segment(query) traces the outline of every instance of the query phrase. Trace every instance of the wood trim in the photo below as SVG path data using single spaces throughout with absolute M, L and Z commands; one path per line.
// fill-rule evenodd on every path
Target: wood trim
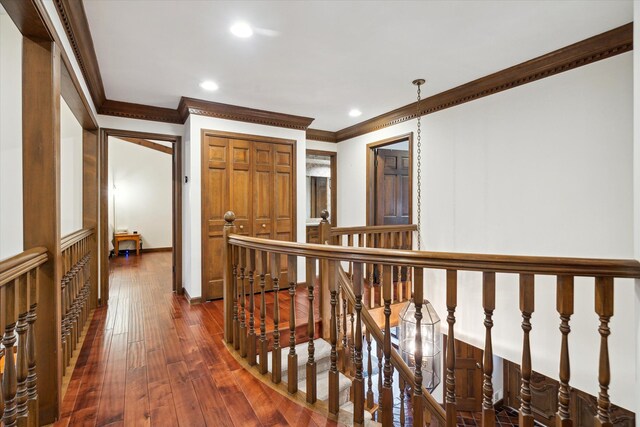
M 392 137 L 368 144 L 366 148 L 366 226 L 373 226 L 375 222 L 374 214 L 375 210 L 375 149 L 403 141 L 408 139 L 409 165 L 409 224 L 413 224 L 413 175 L 414 171 L 413 162 L 413 132 Z
M 238 121 L 302 130 L 306 130 L 314 119 L 306 117 L 251 108 L 196 99 L 192 98 L 182 97 L 179 104 L 178 109 L 182 122 L 186 121 L 189 114 L 194 114 L 224 119 Z
M 201 304 L 202 302 L 202 297 L 191 297 L 188 293 L 188 292 L 185 287 L 183 293 L 184 297 L 189 304 L 190 305 L 194 305 Z
M 41 246 L 30 249 L 7 259 L 0 261 L 0 287 L 11 281 L 34 269 L 48 261 L 47 249 Z
M 94 103 L 98 107 L 102 105 L 106 99 L 104 87 L 92 38 L 83 3 L 83 1 L 71 0 L 54 0 L 57 11 L 82 73 Z
M 102 271 L 103 284 L 102 293 L 106 297 L 100 301 L 103 305 L 108 299 L 108 256 L 109 252 L 108 243 L 110 239 L 107 228 L 108 192 L 107 184 L 108 178 L 108 140 L 109 136 L 121 139 L 125 138 L 150 139 L 169 142 L 173 143 L 172 166 L 172 239 L 173 245 L 172 249 L 173 273 L 173 290 L 178 294 L 182 294 L 183 290 L 182 281 L 182 199 L 182 136 L 132 131 L 119 129 L 101 128 L 100 133 L 100 140 L 101 160 L 100 164 L 101 186 L 100 207 L 102 214 L 100 228 L 100 233 L 102 237 L 101 252 L 101 261 L 105 266 Z
M 316 129 L 308 128 L 306 132 L 306 139 L 309 140 L 328 142 L 333 143 L 338 143 L 337 139 L 336 132 L 329 131 Z
M 306 154 L 329 156 L 331 160 L 331 169 L 332 185 L 333 187 L 331 193 L 331 206 L 332 210 L 330 212 L 330 222 L 333 227 L 337 227 L 337 217 L 338 207 L 337 196 L 338 186 L 337 163 L 337 152 L 327 151 L 321 150 L 307 149 Z
M 118 137 L 117 139 L 151 149 L 167 154 L 172 155 L 173 153 L 173 148 L 162 145 L 142 138 L 122 137 Z
M 179 115 L 177 110 L 169 108 L 159 107 L 127 102 L 117 101 L 106 99 L 98 109 L 99 114 L 108 115 L 126 118 L 179 124 L 183 124 L 184 122 Z
M 25 190 L 23 194 L 23 242 L 25 249 L 44 245 L 48 253 L 48 261 L 42 265 L 39 280 L 39 301 L 46 302 L 38 306 L 36 334 L 38 357 L 37 368 L 40 424 L 50 424 L 59 417 L 61 405 L 62 353 L 59 349 L 61 340 L 61 282 L 62 274 L 60 240 L 60 88 L 61 54 L 56 44 L 49 40 L 33 40 L 25 36 L 23 40 L 22 95 L 22 185 Z
M 232 132 L 205 129 L 201 129 L 201 139 L 203 140 L 205 136 L 217 137 L 224 138 L 240 140 L 256 141 L 259 142 L 281 144 L 296 145 L 296 140 L 265 136 Z
M 91 297 L 90 308 L 96 308 L 98 304 L 98 286 L 99 282 L 98 271 L 99 249 L 99 236 L 98 232 L 99 216 L 99 172 L 98 168 L 99 162 L 98 131 L 83 130 L 83 178 L 82 182 L 83 190 L 83 227 L 93 229 L 93 238 L 90 240 L 92 255 L 89 263 L 92 290 Z
M 424 99 L 420 104 L 420 115 L 426 115 L 471 101 L 582 66 L 623 53 L 633 50 L 633 22 L 543 55 Z M 335 132 L 339 143 L 346 140 L 409 120 L 417 117 L 417 101 L 394 110 Z
M 158 247 L 156 248 L 145 248 L 141 249 L 141 252 L 144 253 L 163 252 L 170 252 L 174 249 L 171 247 Z

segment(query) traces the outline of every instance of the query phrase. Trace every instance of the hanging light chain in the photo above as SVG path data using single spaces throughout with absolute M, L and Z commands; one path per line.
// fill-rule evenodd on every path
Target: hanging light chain
M 417 223 L 418 227 L 417 234 L 417 249 L 421 250 L 421 184 L 421 113 L 420 109 L 421 93 L 421 85 L 425 83 L 425 79 L 418 79 L 413 81 L 413 84 L 417 86 L 417 101 L 416 105 L 417 127 Z

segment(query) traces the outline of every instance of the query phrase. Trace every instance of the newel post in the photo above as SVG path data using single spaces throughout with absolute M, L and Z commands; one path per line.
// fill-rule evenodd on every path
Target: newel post
M 329 261 L 321 259 L 319 276 L 320 284 L 320 317 L 322 320 L 322 335 L 325 340 L 330 340 L 330 315 L 331 311 L 330 298 L 330 286 L 329 282 L 334 278 L 329 276 L 327 269 L 328 270 Z M 328 221 L 329 213 L 326 209 L 321 212 L 321 217 L 322 219 L 318 227 L 318 244 L 331 244 L 331 223 Z
M 223 248 L 223 263 L 224 267 L 223 274 L 223 289 L 224 311 L 224 336 L 227 343 L 233 342 L 233 312 L 234 296 L 233 281 L 234 277 L 233 270 L 233 265 L 232 248 L 228 241 L 230 235 L 236 233 L 236 227 L 234 223 L 235 219 L 235 215 L 231 210 L 224 214 L 225 223 L 223 230 L 224 243 Z

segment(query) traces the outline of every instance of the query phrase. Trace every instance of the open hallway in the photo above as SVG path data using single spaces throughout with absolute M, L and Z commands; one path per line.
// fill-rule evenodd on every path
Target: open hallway
M 239 365 L 223 346 L 222 301 L 191 306 L 181 297 L 171 292 L 171 254 L 163 252 L 127 257 L 119 257 L 111 261 L 110 285 L 111 293 L 108 307 L 98 308 L 95 312 L 63 402 L 61 419 L 55 426 L 128 426 L 141 425 L 194 427 L 207 425 L 230 426 L 288 425 L 305 426 L 336 425 L 323 416 L 292 402 L 256 379 Z

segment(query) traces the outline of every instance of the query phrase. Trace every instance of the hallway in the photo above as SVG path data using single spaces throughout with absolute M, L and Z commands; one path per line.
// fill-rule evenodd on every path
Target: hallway
M 165 426 L 257 426 L 264 425 L 327 426 L 335 423 L 312 411 L 296 404 L 257 380 L 240 366 L 223 346 L 222 301 L 191 306 L 181 297 L 174 296 L 171 290 L 171 253 L 162 252 L 119 258 L 111 261 L 109 306 L 96 309 L 63 402 L 61 419 L 54 426 L 132 426 L 142 425 Z

